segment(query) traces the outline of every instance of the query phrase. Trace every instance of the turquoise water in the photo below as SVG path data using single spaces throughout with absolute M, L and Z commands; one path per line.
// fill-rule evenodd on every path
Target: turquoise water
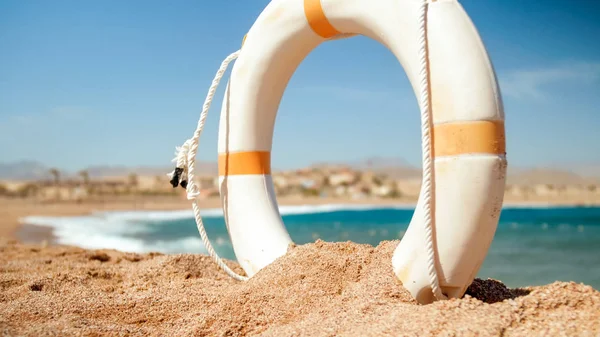
M 499 279 L 512 287 L 547 284 L 557 280 L 583 282 L 600 290 L 600 208 L 584 208 L 518 209 L 503 209 L 495 237 L 487 257 L 477 277 Z M 344 210 L 320 213 L 284 215 L 283 219 L 293 240 L 300 244 L 312 242 L 317 238 L 327 241 L 350 241 L 375 245 L 384 240 L 394 240 L 402 237 L 413 214 L 413 210 L 389 209 L 375 210 Z M 193 219 L 181 219 L 165 222 L 166 226 L 157 227 L 156 231 L 145 233 L 144 240 L 176 240 L 189 236 L 199 236 Z M 225 227 L 223 218 L 205 218 L 205 226 L 216 250 L 222 256 L 231 259 L 235 258 Z
M 557 280 L 582 282 L 600 290 L 600 208 L 582 207 L 564 208 L 506 208 L 502 211 L 499 225 L 494 240 L 478 277 L 499 279 L 512 287 L 547 284 Z M 127 251 L 161 251 L 167 253 L 177 253 L 181 252 L 202 253 L 206 251 L 202 244 L 191 211 L 179 212 L 129 212 L 101 213 L 86 217 L 68 218 L 30 217 L 24 221 L 28 223 L 52 227 L 60 243 L 79 245 L 88 248 L 112 248 Z M 384 240 L 393 240 L 401 238 L 411 219 L 414 210 L 392 208 L 362 209 L 350 206 L 323 208 L 301 206 L 299 207 L 281 207 L 283 218 L 293 240 L 299 244 L 313 242 L 318 238 L 327 241 L 350 241 L 375 245 Z M 235 259 L 222 214 L 218 210 L 204 212 L 204 222 L 209 236 L 217 252 L 224 258 Z

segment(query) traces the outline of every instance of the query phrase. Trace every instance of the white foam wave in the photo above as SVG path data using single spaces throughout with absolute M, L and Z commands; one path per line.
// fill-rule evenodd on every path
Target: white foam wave
M 173 216 L 183 218 L 177 214 L 169 216 L 160 214 L 157 218 L 154 213 L 148 216 L 131 215 L 136 212 L 97 213 L 88 216 L 66 217 L 53 217 L 31 216 L 22 218 L 21 222 L 26 224 L 50 227 L 60 244 L 73 245 L 89 249 L 115 249 L 127 252 L 134 252 L 141 253 L 155 251 L 166 253 L 186 252 L 193 253 L 207 253 L 206 249 L 199 237 L 189 237 L 173 240 L 147 240 L 143 239 L 145 233 L 152 231 L 152 226 L 160 225 L 159 223 L 139 222 L 138 219 L 173 219 Z
M 190 252 L 205 253 L 206 249 L 198 236 L 188 237 L 169 241 L 143 240 L 144 234 L 156 231 L 156 227 L 170 225 L 170 221 L 193 219 L 193 211 L 189 210 L 167 211 L 119 211 L 97 212 L 87 216 L 65 217 L 30 216 L 21 219 L 21 223 L 50 227 L 57 238 L 58 243 L 78 246 L 91 249 L 107 248 L 133 252 L 141 252 L 158 251 L 167 253 L 176 252 Z M 411 210 L 415 207 L 410 205 L 338 204 L 327 204 L 325 205 L 312 205 L 280 206 L 280 212 L 282 216 L 333 212 L 338 211 L 356 211 L 388 209 Z M 201 210 L 201 215 L 205 218 L 216 218 L 223 217 L 223 211 L 219 208 Z M 528 208 L 545 208 L 547 205 L 529 205 Z M 515 205 L 511 205 L 506 208 L 515 208 Z
M 112 211 L 95 213 L 94 215 L 103 217 L 110 220 L 119 219 L 117 220 L 131 221 L 160 222 L 187 219 L 193 218 L 193 213 L 191 209 L 189 210 L 165 211 Z M 309 205 L 279 206 L 280 215 L 293 215 L 322 213 L 340 211 L 390 209 L 414 209 L 414 206 L 407 205 L 395 206 L 375 205 L 363 204 L 359 205 L 349 204 L 327 204 L 323 205 Z M 220 208 L 213 208 L 209 209 L 201 209 L 201 216 L 204 218 L 216 218 L 223 217 L 223 210 Z
M 324 213 L 338 211 L 357 211 L 387 209 L 412 210 L 415 206 L 407 205 L 388 205 L 366 204 L 325 204 L 323 205 L 308 205 L 286 206 L 280 206 L 279 209 L 281 215 L 312 214 L 317 213 Z
M 98 212 L 85 216 L 65 217 L 31 216 L 23 218 L 19 221 L 26 224 L 50 227 L 60 244 L 73 245 L 89 249 L 115 249 L 130 252 L 141 252 L 157 251 L 166 253 L 181 252 L 206 253 L 206 249 L 198 236 L 190 237 L 167 241 L 148 240 L 144 239 L 145 234 L 155 232 L 157 226 L 165 226 L 170 225 L 170 221 L 193 219 L 193 211 L 189 210 L 165 211 L 108 211 Z M 345 210 L 363 210 L 389 208 L 403 208 L 377 205 L 359 205 L 330 204 L 326 205 L 313 205 L 281 206 L 280 215 L 291 215 L 321 213 Z M 213 209 L 204 209 L 201 213 L 204 218 L 216 218 L 223 217 L 223 211 L 219 208 Z M 216 245 L 223 245 L 226 240 L 217 238 Z

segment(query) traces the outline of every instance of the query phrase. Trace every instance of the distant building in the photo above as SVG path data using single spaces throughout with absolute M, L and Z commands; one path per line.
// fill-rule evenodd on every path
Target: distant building
M 357 177 L 356 173 L 349 171 L 344 171 L 346 172 L 341 172 L 330 175 L 328 180 L 330 185 L 335 187 L 336 186 L 345 185 L 347 186 L 354 183 L 357 179 Z
M 404 180 L 396 181 L 396 188 L 398 193 L 405 197 L 412 198 L 418 198 L 421 188 L 421 179 L 408 179 Z

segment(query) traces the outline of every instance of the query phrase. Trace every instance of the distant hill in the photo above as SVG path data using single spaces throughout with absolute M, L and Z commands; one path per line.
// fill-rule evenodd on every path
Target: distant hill
M 394 157 L 371 157 L 363 160 L 348 163 L 350 167 L 359 170 L 370 170 L 374 172 L 385 174 L 394 179 L 417 179 L 421 177 L 422 173 L 421 168 L 412 166 L 405 159 Z
M 92 166 L 87 169 L 91 177 L 114 177 L 127 175 L 131 173 L 135 173 L 141 176 L 148 176 L 165 175 L 173 170 L 174 166 L 157 167 L 141 166 L 136 167 L 118 166 Z M 218 173 L 217 163 L 211 162 L 206 162 L 196 161 L 196 170 L 197 174 L 206 175 L 217 175 Z
M 524 168 L 509 166 L 508 183 L 523 185 L 546 184 L 567 185 L 600 184 L 600 165 L 583 165 L 578 169 Z M 349 162 L 319 163 L 312 165 L 312 167 L 328 167 L 343 166 L 358 170 L 368 170 L 385 174 L 394 179 L 417 179 L 421 177 L 421 168 L 413 166 L 401 158 L 393 157 L 371 157 L 366 159 Z M 21 161 L 13 163 L 0 163 L 0 180 L 30 180 L 51 179 L 49 172 L 50 167 L 35 161 Z M 86 169 L 92 179 L 99 178 L 126 176 L 131 173 L 135 173 L 140 176 L 153 176 L 166 174 L 172 170 L 171 166 L 160 167 L 140 166 L 136 167 L 118 166 L 93 166 Z M 216 176 L 218 172 L 217 163 L 198 161 L 196 167 L 198 174 Z M 61 169 L 61 176 L 65 178 L 76 177 L 79 171 L 71 172 Z
M 538 168 L 532 169 L 521 169 L 517 168 L 513 169 L 509 169 L 507 184 L 524 185 L 549 184 L 562 185 L 578 185 L 595 184 L 600 183 L 600 174 L 597 172 L 590 172 L 587 174 L 578 174 L 572 171 L 567 170 Z
M 35 161 L 21 161 L 13 163 L 0 163 L 0 180 L 33 180 L 50 179 L 51 175 L 49 173 L 50 167 Z M 157 167 L 141 166 L 137 167 L 117 166 L 92 166 L 84 170 L 88 171 L 91 178 L 100 178 L 124 176 L 134 173 L 140 176 L 146 176 L 165 175 L 174 169 L 172 166 L 166 167 Z M 216 162 L 199 162 L 196 163 L 196 170 L 198 174 L 205 175 L 216 175 L 218 171 Z M 59 168 L 62 178 L 72 178 L 77 176 L 79 171 L 72 171 L 62 170 Z
M 600 164 L 581 164 L 583 165 L 578 165 L 578 166 L 573 172 L 585 177 L 594 177 L 599 178 L 600 176 Z
M 421 169 L 410 165 L 404 159 L 395 157 L 370 157 L 365 159 L 355 161 L 345 162 L 316 163 L 310 166 L 314 168 L 335 167 L 345 167 L 357 170 L 369 170 L 378 173 L 385 174 L 394 179 L 406 179 L 421 178 Z
M 31 161 L 18 161 L 20 162 L 8 163 L 0 163 L 0 179 L 9 180 L 28 180 L 48 178 L 50 176 L 48 172 L 50 168 L 45 166 L 39 162 Z
M 529 185 L 542 184 L 573 185 L 600 184 L 600 165 L 581 165 L 575 169 L 556 168 L 520 168 L 509 165 L 507 184 Z M 338 163 L 335 165 L 341 165 L 360 170 L 365 170 L 369 169 L 375 172 L 386 174 L 395 179 L 419 179 L 422 175 L 422 169 L 411 165 L 402 158 L 392 157 L 372 157 L 363 160 L 345 163 Z

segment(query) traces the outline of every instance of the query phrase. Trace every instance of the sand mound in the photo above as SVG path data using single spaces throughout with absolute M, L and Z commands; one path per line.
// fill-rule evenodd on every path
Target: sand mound
M 389 260 L 396 242 L 385 242 L 376 248 L 352 243 L 316 243 L 292 248 L 287 254 L 246 282 L 233 281 L 217 268 L 209 257 L 197 255 L 130 254 L 109 250 L 92 251 L 71 247 L 41 247 L 4 242 L 0 244 L 0 331 L 10 335 L 111 335 L 236 336 L 258 335 L 265 336 L 388 336 L 465 335 L 560 335 L 597 336 L 600 332 L 600 293 L 588 286 L 572 283 L 557 282 L 546 286 L 512 290 L 495 280 L 475 280 L 464 299 L 439 302 L 424 306 L 416 304 L 393 276 Z M 230 266 L 241 273 L 238 265 L 231 261 Z

